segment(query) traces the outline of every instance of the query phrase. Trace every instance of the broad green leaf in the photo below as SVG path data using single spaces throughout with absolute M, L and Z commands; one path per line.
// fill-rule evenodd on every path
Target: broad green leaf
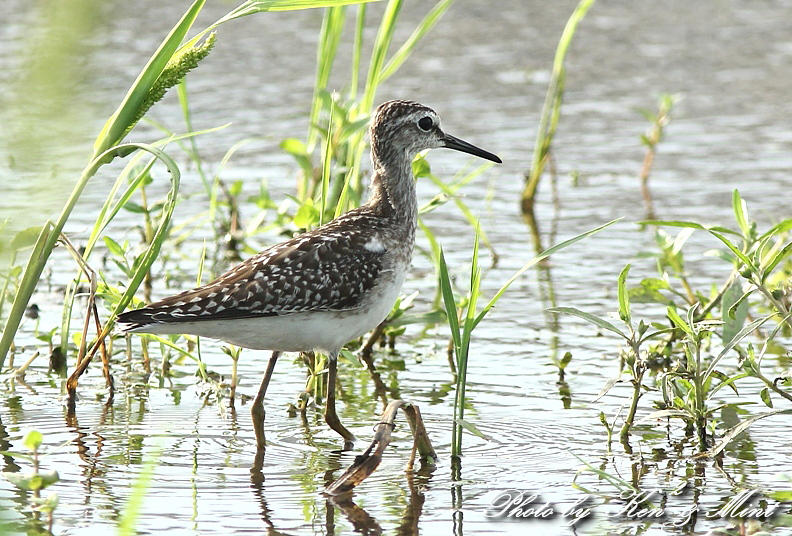
M 11 250 L 14 251 L 29 247 L 35 244 L 37 239 L 41 233 L 42 227 L 31 227 L 20 231 L 12 238 L 10 245 Z
M 39 431 L 35 430 L 30 430 L 26 435 L 23 440 L 25 447 L 32 451 L 37 451 L 40 447 L 43 441 L 43 435 Z
M 141 205 L 132 201 L 128 201 L 123 205 L 123 209 L 132 213 L 139 214 L 144 214 L 150 212 Z
M 114 240 L 108 236 L 104 236 L 103 240 L 109 252 L 114 255 L 120 257 L 124 257 L 125 253 L 124 249 Z
M 721 298 L 721 317 L 724 322 L 722 335 L 723 341 L 731 341 L 743 326 L 748 314 L 748 302 L 742 299 L 743 294 L 741 282 L 737 279 L 734 279 Z
M 760 392 L 760 397 L 767 407 L 772 408 L 773 408 L 773 403 L 771 398 L 770 395 L 768 387 L 764 387 Z
M 310 229 L 319 221 L 320 215 L 319 211 L 313 204 L 312 200 L 308 199 L 305 203 L 302 204 L 296 213 L 293 220 L 294 224 L 299 228 L 304 229 Z
M 282 140 L 280 144 L 281 149 L 292 155 L 297 156 L 308 157 L 307 149 L 305 145 L 301 140 L 294 138 L 287 138 Z
M 645 278 L 640 282 L 638 286 L 634 287 L 629 290 L 629 300 L 633 303 L 657 303 L 665 305 L 672 305 L 674 301 L 667 297 L 660 292 L 662 290 L 670 290 L 670 285 L 666 280 L 657 278 Z
M 562 358 L 559 363 L 559 368 L 563 371 L 570 362 L 571 362 L 573 356 L 571 352 L 566 352 Z

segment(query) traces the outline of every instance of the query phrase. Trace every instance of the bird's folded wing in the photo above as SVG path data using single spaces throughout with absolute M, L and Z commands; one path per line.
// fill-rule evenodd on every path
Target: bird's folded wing
M 169 297 L 144 308 L 119 315 L 118 323 L 139 325 L 164 322 L 190 322 L 208 319 L 227 319 L 290 314 L 311 311 L 339 311 L 353 309 L 359 304 L 364 293 L 373 287 L 382 268 L 382 259 L 385 249 L 381 247 L 367 247 L 368 237 L 360 234 L 314 234 L 308 233 L 268 249 L 240 264 L 216 280 L 204 286 Z

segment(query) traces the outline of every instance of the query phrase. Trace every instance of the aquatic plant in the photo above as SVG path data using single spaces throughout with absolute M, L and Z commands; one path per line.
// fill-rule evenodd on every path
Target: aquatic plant
M 531 168 L 525 177 L 526 182 L 521 195 L 521 205 L 523 213 L 529 213 L 533 211 L 534 198 L 540 179 L 551 156 L 551 149 L 554 136 L 560 119 L 566 73 L 565 58 L 579 24 L 593 4 L 595 0 L 581 0 L 573 12 L 568 21 L 559 41 L 554 59 L 551 78 L 541 114 L 538 132 L 534 147 Z
M 776 334 L 792 327 L 789 298 L 792 288 L 788 267 L 792 264 L 792 244 L 789 240 L 792 219 L 781 221 L 760 235 L 756 223 L 748 220 L 746 204 L 735 189 L 732 199 L 737 229 L 679 221 L 647 221 L 642 224 L 682 227 L 683 231 L 673 240 L 660 232 L 658 263 L 661 278 L 644 278 L 636 288 L 628 289 L 626 282 L 630 264 L 624 268 L 618 278 L 618 316 L 627 327 L 626 333 L 607 320 L 571 307 L 552 307 L 551 312 L 574 315 L 623 338 L 628 347 L 621 357 L 631 375 L 633 390 L 628 411 L 620 431 L 621 441 L 629 448 L 628 438 L 634 426 L 638 401 L 644 393 L 659 392 L 663 398 L 654 404 L 660 409 L 642 419 L 680 418 L 686 423 L 686 429 L 695 433 L 699 452 L 714 456 L 737 434 L 761 418 L 791 410 L 776 410 L 751 417 L 733 426 L 716 446 L 714 435 L 714 413 L 726 407 L 736 407 L 740 403 L 725 403 L 709 406 L 715 394 L 727 387 L 735 391 L 738 380 L 748 377 L 757 378 L 766 385 L 759 394 L 763 403 L 772 408 L 771 392 L 792 402 L 792 394 L 781 387 L 790 380 L 785 376 L 772 381 L 761 372 L 761 361 Z M 717 292 L 706 295 L 693 290 L 685 272 L 682 248 L 693 229 L 707 231 L 727 247 L 711 254 L 732 264 L 732 270 Z M 668 325 L 639 321 L 636 327 L 632 319 L 630 301 L 665 305 Z M 763 337 L 762 350 L 757 356 L 752 344 L 742 349 L 742 342 L 771 319 L 776 325 L 770 335 Z M 739 364 L 730 375 L 721 370 L 722 360 L 733 351 L 739 355 Z M 713 356 L 710 338 L 714 332 L 720 336 L 722 348 Z M 756 309 L 755 320 L 749 322 L 749 297 L 757 295 L 762 299 L 751 305 Z M 645 372 L 656 370 L 655 385 L 646 385 Z M 601 398 L 620 380 L 620 376 L 609 381 L 600 393 Z M 671 286 L 672 274 L 680 282 L 681 290 Z M 642 348 L 648 341 L 657 341 L 651 348 Z M 603 415 L 602 420 L 610 435 L 611 429 Z

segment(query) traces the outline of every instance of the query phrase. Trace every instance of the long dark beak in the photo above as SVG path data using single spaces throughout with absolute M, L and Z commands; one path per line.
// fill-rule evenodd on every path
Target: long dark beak
M 479 148 L 465 141 L 450 135 L 444 133 L 444 147 L 449 148 L 477 156 L 500 164 L 503 161 L 496 155 Z

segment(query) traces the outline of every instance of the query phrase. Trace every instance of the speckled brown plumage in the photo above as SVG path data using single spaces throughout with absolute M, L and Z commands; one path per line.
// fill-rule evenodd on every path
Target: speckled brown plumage
M 206 319 L 216 320 L 290 314 L 315 311 L 345 311 L 359 306 L 362 298 L 373 286 L 383 266 L 383 258 L 388 252 L 384 244 L 392 241 L 385 220 L 374 215 L 368 206 L 363 206 L 348 213 L 324 226 L 272 247 L 248 259 L 209 284 L 163 299 L 144 308 L 120 315 L 119 322 L 142 326 L 149 323 L 182 322 Z

